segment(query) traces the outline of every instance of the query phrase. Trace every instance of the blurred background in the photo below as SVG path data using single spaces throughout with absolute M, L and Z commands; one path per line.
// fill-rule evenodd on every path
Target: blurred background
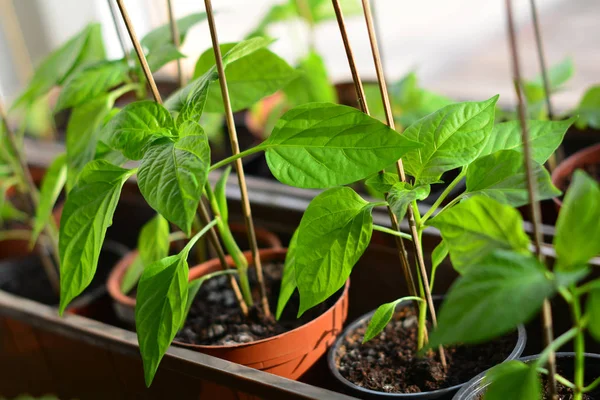
M 387 75 L 393 80 L 412 70 L 416 71 L 424 87 L 458 100 L 486 98 L 495 93 L 501 94 L 501 104 L 507 106 L 513 103 L 514 97 L 511 84 L 503 0 L 428 0 L 414 1 L 392 0 L 373 0 Z M 92 21 L 101 21 L 108 55 L 112 59 L 123 55 L 115 31 L 107 0 L 0 0 L 0 87 L 9 104 L 25 85 L 37 63 L 49 52 Z M 600 11 L 600 0 L 540 0 L 538 5 L 547 61 L 551 66 L 571 56 L 575 66 L 575 74 L 566 87 L 554 97 L 556 108 L 562 112 L 574 107 L 587 86 L 598 81 L 600 69 L 600 52 L 594 51 L 600 43 L 600 25 L 596 22 Z M 240 41 L 253 29 L 277 0 L 214 0 L 221 42 Z M 350 80 L 350 75 L 336 22 L 332 20 L 318 25 L 313 34 L 317 49 L 324 57 L 330 76 L 335 83 Z M 305 51 L 311 38 L 305 23 L 298 22 L 275 24 L 269 28 L 269 35 L 278 39 L 272 46 L 273 51 L 292 63 Z M 539 72 L 528 0 L 516 0 L 515 4 L 523 66 L 526 77 L 533 77 Z M 167 22 L 166 2 L 162 0 L 127 0 L 126 3 L 139 37 L 153 28 Z M 350 18 L 348 27 L 363 79 L 371 80 L 375 77 L 363 19 L 359 16 Z M 196 58 L 211 45 L 207 26 L 205 22 L 193 28 L 181 51 L 188 56 L 184 63 L 188 76 L 192 74 Z M 173 0 L 174 11 L 177 18 L 204 9 L 203 1 Z M 175 77 L 175 62 L 159 71 L 158 75 Z

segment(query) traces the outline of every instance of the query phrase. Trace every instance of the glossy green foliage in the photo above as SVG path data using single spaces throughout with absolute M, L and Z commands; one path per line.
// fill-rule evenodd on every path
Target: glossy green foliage
M 70 301 L 81 293 L 89 284 L 94 276 L 107 228 L 112 224 L 112 218 L 124 183 L 135 171 L 114 166 L 102 160 L 90 162 L 83 170 L 77 183 L 68 196 L 61 217 L 59 246 L 60 258 L 60 282 L 61 292 L 59 309 L 62 314 Z
M 207 180 L 210 161 L 210 150 L 207 139 L 198 123 L 189 121 L 183 124 L 181 130 L 196 129 L 198 134 L 184 136 L 175 143 L 167 138 L 156 141 L 149 147 L 142 158 L 138 174 L 138 184 L 142 194 L 150 206 L 189 235 L 192 223 Z
M 101 26 L 97 23 L 91 23 L 64 44 L 47 56 L 37 67 L 32 78 L 24 92 L 13 104 L 13 109 L 30 106 L 53 87 L 57 85 L 62 85 L 71 75 L 75 71 L 84 65 L 105 59 L 105 53 L 102 40 Z
M 116 61 L 103 61 L 91 65 L 80 70 L 72 75 L 65 83 L 58 98 L 55 111 L 76 107 L 93 99 L 104 93 L 110 89 L 122 83 L 127 79 L 128 67 L 126 63 L 122 60 Z
M 592 178 L 579 170 L 574 173 L 572 182 L 565 196 L 556 225 L 556 233 L 554 237 L 554 244 L 558 257 L 558 268 L 568 270 L 578 268 L 586 265 L 590 259 L 600 253 L 600 185 Z
M 576 109 L 572 111 L 573 114 L 579 116 L 575 123 L 578 129 L 584 129 L 588 127 L 594 129 L 600 129 L 600 84 L 589 88 L 583 96 Z
M 422 148 L 407 153 L 403 158 L 407 173 L 414 177 L 417 184 L 433 183 L 439 181 L 443 173 L 452 169 L 467 165 L 478 157 L 488 141 L 494 122 L 495 105 L 499 96 L 496 96 L 488 100 L 481 102 L 468 102 L 449 105 L 418 121 L 406 129 L 403 136 L 407 138 L 423 144 Z
M 293 235 L 288 246 L 288 251 L 286 255 L 278 300 L 276 314 L 276 319 L 279 320 L 286 305 L 297 287 L 296 281 L 295 262 L 296 262 L 297 246 L 298 230 L 296 230 Z
M 371 211 L 373 206 L 364 200 L 350 188 L 340 187 L 327 190 L 313 199 L 304 214 L 298 228 L 295 258 L 295 269 L 296 283 L 300 293 L 300 306 L 298 315 L 302 315 L 305 311 L 327 299 L 344 285 L 356 263 L 367 247 L 371 237 L 373 226 Z
M 178 48 L 171 44 L 165 44 L 155 51 L 150 52 L 147 56 L 147 60 L 150 70 L 153 72 L 157 71 L 170 62 L 179 59 L 186 57 L 178 50 Z
M 420 144 L 406 138 L 379 121 L 351 107 L 327 103 L 309 103 L 292 109 L 282 116 L 269 138 L 258 147 L 266 152 L 266 159 L 272 173 L 282 183 L 301 188 L 325 188 L 352 183 L 365 178 L 395 162 L 408 151 L 420 148 Z
M 481 196 L 476 196 L 461 203 L 447 210 L 428 221 L 428 224 L 439 229 L 444 241 L 448 247 L 451 260 L 454 267 L 459 273 L 464 273 L 472 269 L 478 269 L 482 260 L 491 252 L 498 249 L 513 250 L 517 252 L 527 253 L 529 240 L 522 227 L 523 221 L 518 211 L 509 206 L 503 205 L 492 199 Z
M 559 121 L 543 121 L 531 120 L 527 121 L 533 160 L 541 164 L 545 163 L 561 144 L 566 132 L 575 120 L 575 117 L 570 119 Z M 522 153 L 522 132 L 519 120 L 500 123 L 495 125 L 489 140 L 483 150 L 480 156 L 484 156 L 502 150 L 514 150 Z
M 411 297 L 404 297 L 382 305 L 378 307 L 368 324 L 367 329 L 363 338 L 362 343 L 369 341 L 381 333 L 392 318 L 398 305 L 402 302 L 415 301 L 423 302 L 422 298 L 410 296 Z
M 522 154 L 514 150 L 502 150 L 478 159 L 468 167 L 466 178 L 466 196 L 481 195 L 490 197 L 504 204 L 508 204 L 517 207 L 530 203 L 527 187 L 527 178 Z M 562 193 L 553 185 L 549 174 L 543 166 L 533 161 L 533 171 L 536 200 L 545 200 L 558 196 Z
M 539 311 L 545 298 L 551 296 L 555 290 L 555 284 L 546 274 L 546 268 L 531 253 L 527 255 L 505 250 L 497 250 L 481 259 L 476 267 L 471 268 L 457 280 L 450 290 L 438 314 L 438 327 L 430 335 L 429 347 L 435 348 L 440 345 L 449 345 L 459 343 L 480 343 L 509 332 L 530 319 Z
M 365 181 L 365 185 L 370 188 L 373 192 L 378 193 L 381 195 L 388 193 L 395 184 L 399 183 L 399 179 L 397 174 L 388 172 L 378 173 Z
M 414 201 L 423 200 L 430 194 L 430 185 L 424 185 L 413 187 L 410 183 L 404 182 L 400 182 L 393 185 L 389 191 L 389 194 L 387 200 L 392 211 L 397 217 L 401 221 L 404 217 L 407 211 L 408 206 Z
M 40 200 L 36 212 L 31 236 L 30 243 L 33 244 L 37 241 L 38 236 L 50 221 L 54 206 L 66 182 L 67 175 L 66 166 L 66 154 L 61 154 L 51 163 L 46 172 L 43 179 L 40 192 Z
M 484 396 L 484 400 L 503 400 L 507 399 L 522 400 L 541 399 L 542 395 L 541 391 L 542 385 L 536 370 L 535 365 L 528 365 L 520 361 L 512 360 L 496 366 L 486 373 L 485 380 L 490 382 Z

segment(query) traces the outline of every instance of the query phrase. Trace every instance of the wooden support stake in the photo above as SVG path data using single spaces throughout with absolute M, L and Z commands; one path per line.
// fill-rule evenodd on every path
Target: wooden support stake
M 518 114 L 521 126 L 523 147 L 524 162 L 526 174 L 531 216 L 533 228 L 533 238 L 535 249 L 535 253 L 540 261 L 544 263 L 544 258 L 542 250 L 543 240 L 542 233 L 540 225 L 541 221 L 541 215 L 539 202 L 536 196 L 535 189 L 536 180 L 533 171 L 533 166 L 529 133 L 527 123 L 527 111 L 522 90 L 522 82 L 521 78 L 519 53 L 517 48 L 516 31 L 513 17 L 512 0 L 506 0 L 507 22 L 509 40 L 512 59 L 513 77 L 513 81 L 518 101 Z M 553 328 L 551 307 L 550 302 L 546 299 L 543 305 L 542 312 L 543 328 L 545 345 L 548 346 L 553 340 Z M 549 372 L 548 377 L 550 392 L 552 399 L 557 399 L 557 392 L 555 375 L 556 373 L 556 362 L 553 350 L 548 359 L 548 368 Z
M 264 312 L 267 317 L 271 317 L 271 313 L 266 292 L 262 267 L 254 226 L 242 162 L 241 158 L 235 161 L 235 167 L 241 194 L 242 204 L 247 232 L 260 289 L 262 307 Z M 218 74 L 228 131 L 233 155 L 236 155 L 240 153 L 236 129 L 233 116 L 221 52 L 216 27 L 211 0 L 205 0 L 205 5 L 212 43 Z
M 129 64 L 129 55 L 128 50 L 126 44 L 126 40 L 122 31 L 117 12 L 113 5 L 113 0 L 107 0 L 107 1 L 111 14 L 116 33 L 121 47 L 127 64 Z

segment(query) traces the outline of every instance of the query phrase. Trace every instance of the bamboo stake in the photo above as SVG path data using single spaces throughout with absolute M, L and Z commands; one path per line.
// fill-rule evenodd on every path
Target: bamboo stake
M 242 200 L 242 204 L 247 232 L 259 284 L 262 304 L 264 313 L 267 317 L 271 317 L 271 313 L 267 298 L 262 267 L 255 232 L 243 166 L 241 159 L 236 159 L 235 164 L 236 172 Z M 233 156 L 240 153 L 237 135 L 227 84 L 218 38 L 211 0 L 204 0 L 211 37 L 214 54 L 216 63 L 228 130 Z
M 356 64 L 354 55 L 348 37 L 344 17 L 338 0 L 333 0 L 333 4 L 337 20 L 346 52 L 357 95 L 359 107 L 365 114 L 370 115 L 363 85 Z M 416 297 L 417 293 L 406 250 L 403 240 L 399 237 L 395 237 L 396 242 L 403 271 L 409 293 Z M 388 212 L 393 230 L 399 231 L 399 224 L 395 215 L 388 205 Z M 380 171 L 381 175 L 384 171 Z
M 540 226 L 540 206 L 535 194 L 535 178 L 533 172 L 533 167 L 527 122 L 527 114 L 526 105 L 523 97 L 519 55 L 517 47 L 515 28 L 513 17 L 512 4 L 512 0 L 506 0 L 507 20 L 510 48 L 512 55 L 513 81 L 518 101 L 518 113 L 521 126 L 525 169 L 526 170 L 527 186 L 530 204 L 530 210 L 533 227 L 535 252 L 540 261 L 544 263 L 544 258 L 542 250 L 543 241 L 542 232 Z M 542 316 L 545 345 L 548 346 L 553 340 L 553 332 L 551 306 L 547 299 L 543 303 Z M 550 392 L 552 399 L 557 399 L 556 378 L 555 380 L 556 368 L 556 364 L 554 351 L 552 351 L 548 359 L 549 379 Z
M 535 35 L 535 41 L 544 89 L 545 95 L 545 99 L 549 120 L 554 120 L 554 111 L 551 100 L 551 92 L 550 81 L 548 75 L 548 71 L 543 46 L 542 37 L 535 0 L 530 0 L 530 4 L 533 24 Z M 559 147 L 551 156 L 548 160 L 548 166 L 550 171 L 553 171 L 556 167 L 559 160 L 564 158 L 563 149 Z
M 147 81 L 151 88 L 155 100 L 158 104 L 162 104 L 162 99 L 158 91 L 152 74 L 150 70 L 145 56 L 136 35 L 132 24 L 122 0 L 117 0 L 124 21 L 137 54 L 139 61 L 142 66 Z M 221 266 L 224 270 L 229 268 L 225 258 L 224 252 L 220 244 L 214 227 L 211 227 L 209 236 L 221 262 Z M 243 299 L 237 282 L 233 276 L 230 276 L 230 281 L 239 304 L 244 314 L 247 315 L 248 310 Z M 209 215 L 201 198 L 198 207 L 205 224 L 210 223 Z
M 174 18 L 174 14 L 172 4 L 172 0 L 167 0 L 168 13 L 172 39 L 174 45 L 179 51 L 180 45 L 180 37 L 179 33 L 176 19 Z M 180 88 L 185 86 L 185 79 L 183 74 L 182 63 L 180 58 L 175 61 L 177 61 L 177 69 L 179 86 Z
M 31 216 L 35 216 L 39 201 L 39 195 L 36 187 L 30 172 L 24 155 L 17 144 L 15 135 L 9 125 L 6 113 L 2 102 L 0 99 L 0 118 L 3 122 L 7 138 L 12 152 L 16 157 L 19 164 L 21 177 L 26 187 L 27 191 L 26 202 L 28 205 Z M 58 273 L 56 269 L 60 264 L 59 256 L 58 241 L 56 237 L 56 232 L 49 226 L 52 224 L 47 224 L 44 230 L 49 240 L 51 252 L 49 258 L 46 250 L 46 246 L 42 245 L 38 246 L 39 255 L 44 269 L 53 290 L 56 294 L 60 293 L 60 282 Z
M 162 99 L 155 82 L 143 51 L 134 29 L 128 13 L 122 0 L 116 0 L 129 35 L 136 52 L 139 61 L 141 65 L 148 84 L 149 85 L 154 98 L 157 103 L 162 104 Z
M 395 129 L 395 122 L 393 116 L 380 54 L 370 6 L 369 0 L 362 0 L 363 9 L 371 47 L 373 59 L 375 66 L 387 122 L 391 129 Z M 409 205 L 407 212 L 407 216 L 416 253 L 420 272 L 433 325 L 435 328 L 437 325 L 437 318 L 423 256 L 422 246 L 415 219 L 415 212 L 413 205 Z M 402 182 L 406 182 L 406 177 L 403 165 L 402 160 L 398 160 L 396 166 L 398 174 Z M 442 346 L 439 347 L 440 359 L 443 367 L 446 368 L 446 361 L 445 352 Z
M 126 63 L 129 64 L 129 55 L 127 50 L 126 41 L 120 25 L 118 15 L 115 9 L 113 4 L 113 0 L 107 0 L 108 4 L 111 14 L 116 33 L 122 49 Z

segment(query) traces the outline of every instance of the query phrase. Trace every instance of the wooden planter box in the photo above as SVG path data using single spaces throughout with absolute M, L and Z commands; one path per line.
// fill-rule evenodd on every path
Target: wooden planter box
M 150 390 L 145 387 L 141 360 L 135 333 L 104 322 L 73 315 L 59 318 L 56 309 L 0 291 L 0 395 L 10 398 L 22 393 L 37 395 L 52 393 L 63 399 L 216 399 L 348 399 L 353 398 L 333 391 L 337 389 L 328 373 L 324 357 L 298 382 L 290 380 L 185 349 L 172 346 L 165 357 Z M 386 302 L 391 301 L 407 294 L 393 238 L 389 235 L 373 232 L 371 244 L 353 271 L 348 322 Z M 287 243 L 300 221 L 303 211 L 317 192 L 291 188 L 272 182 L 248 178 L 250 197 L 257 225 L 271 230 Z M 140 198 L 135 185 L 127 185 L 115 217 L 114 234 L 123 238 L 129 246 L 135 245 L 139 228 L 153 213 Z M 455 271 L 447 264 L 438 269 L 435 293 L 444 294 L 456 277 Z M 233 177 L 227 188 L 232 218 L 240 215 L 239 191 Z M 30 145 L 28 151 L 44 164 L 51 160 L 56 149 Z M 425 230 L 423 243 L 427 259 L 441 238 L 434 230 Z M 374 212 L 374 223 L 389 226 L 387 212 Z M 134 214 L 133 223 L 119 224 L 119 217 Z M 533 354 L 539 351 L 539 343 L 532 342 L 525 354 Z M 551 238 L 554 227 L 544 226 L 544 233 Z M 533 321 L 530 325 L 536 329 L 540 323 Z

